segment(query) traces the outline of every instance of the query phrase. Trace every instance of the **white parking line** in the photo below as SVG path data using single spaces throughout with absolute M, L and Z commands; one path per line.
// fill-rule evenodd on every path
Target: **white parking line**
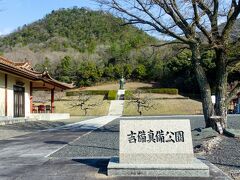
M 48 154 L 44 157 L 46 158 L 50 156 L 56 152 L 63 148 L 69 144 L 73 143 L 78 140 L 82 137 L 83 137 L 89 134 L 93 131 L 103 126 L 116 119 L 120 117 L 121 116 L 102 116 L 104 117 L 100 117 L 91 119 L 84 121 L 83 121 L 76 123 L 70 124 L 56 128 L 52 129 L 49 129 L 48 131 L 63 130 L 67 128 L 68 129 L 77 128 L 83 130 L 90 130 L 90 131 L 82 135 L 70 142 Z M 48 130 L 44 130 L 46 131 Z

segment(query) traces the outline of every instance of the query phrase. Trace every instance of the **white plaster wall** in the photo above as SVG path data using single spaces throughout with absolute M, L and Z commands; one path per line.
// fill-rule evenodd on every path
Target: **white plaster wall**
M 25 91 L 25 116 L 28 117 L 29 117 L 30 113 L 30 81 L 22 78 L 21 77 L 13 76 L 8 74 L 8 116 L 14 117 L 14 109 L 13 105 L 14 101 L 13 92 L 13 86 L 16 85 L 16 81 L 20 81 L 24 83 Z
M 7 104 L 8 102 L 7 107 L 7 116 L 9 116 L 13 117 L 13 85 L 17 83 L 16 82 L 15 78 L 9 75 L 7 77 L 7 101 L 8 99 Z
M 25 117 L 29 117 L 30 115 L 30 81 L 26 80 L 25 81 Z
M 0 116 L 5 116 L 5 74 L 0 72 Z

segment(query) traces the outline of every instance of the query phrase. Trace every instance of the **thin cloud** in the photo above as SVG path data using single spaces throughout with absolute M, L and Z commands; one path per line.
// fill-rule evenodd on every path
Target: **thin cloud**
M 0 29 L 0 36 L 7 35 L 11 33 L 12 31 L 13 33 L 13 29 L 11 28 L 2 28 L 4 29 Z

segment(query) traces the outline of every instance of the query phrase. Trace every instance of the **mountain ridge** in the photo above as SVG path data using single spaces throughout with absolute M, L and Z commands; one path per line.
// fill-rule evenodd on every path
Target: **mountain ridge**
M 157 41 L 155 39 L 144 32 L 133 26 L 119 26 L 124 22 L 122 20 L 102 11 L 94 11 L 87 9 L 70 8 L 66 9 L 61 9 L 47 14 L 44 18 L 27 25 L 25 25 L 7 36 L 0 38 L 0 51 L 3 53 L 8 53 L 17 48 L 21 48 L 23 49 L 27 47 L 33 52 L 45 51 L 46 50 L 58 52 L 65 52 L 69 49 L 82 53 L 94 53 L 99 46 L 104 45 L 106 49 L 108 45 L 110 47 L 115 43 L 124 44 L 130 48 L 134 49 L 142 47 L 151 42 Z

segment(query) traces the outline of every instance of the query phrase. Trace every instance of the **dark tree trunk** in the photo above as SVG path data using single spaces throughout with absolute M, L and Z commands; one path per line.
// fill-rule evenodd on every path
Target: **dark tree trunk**
M 206 127 L 211 127 L 215 129 L 216 124 L 215 123 L 211 118 L 211 117 L 213 114 L 213 106 L 211 96 L 211 89 L 207 79 L 206 74 L 201 64 L 201 57 L 199 47 L 199 46 L 195 44 L 191 46 L 192 52 L 192 59 L 197 80 L 200 90 L 201 94 L 203 111 L 205 120 Z
M 227 70 L 227 56 L 225 51 L 221 49 L 215 49 L 216 55 L 216 78 L 217 76 L 216 83 L 216 89 L 215 93 L 216 99 L 215 110 L 216 116 L 218 116 L 222 117 L 219 122 L 219 127 L 220 125 L 223 130 L 226 128 L 227 124 L 226 125 L 227 119 L 227 106 L 226 102 L 227 90 L 227 79 L 228 75 Z

